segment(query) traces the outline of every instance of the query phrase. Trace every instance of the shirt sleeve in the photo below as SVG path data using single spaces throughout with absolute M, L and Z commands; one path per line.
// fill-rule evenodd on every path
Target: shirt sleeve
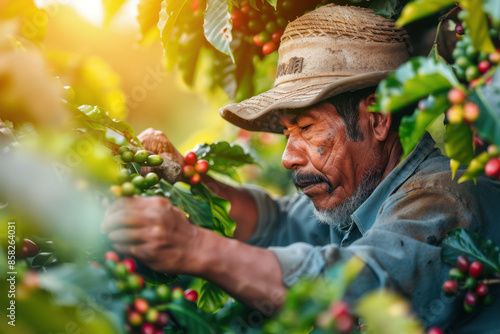
M 366 264 L 364 269 L 351 286 L 346 297 L 352 301 L 373 288 L 388 288 L 406 296 L 411 299 L 414 309 L 425 322 L 435 323 L 449 318 L 452 313 L 447 297 L 443 295 L 441 288 L 449 269 L 441 262 L 439 245 L 447 232 L 456 227 L 461 227 L 475 230 L 477 226 L 475 217 L 470 209 L 455 193 L 438 187 L 422 187 L 398 192 L 387 199 L 381 208 L 374 224 L 363 236 L 349 246 L 344 248 L 334 245 L 317 247 L 304 243 L 298 243 L 285 247 L 270 247 L 269 249 L 277 256 L 282 268 L 285 286 L 291 286 L 304 276 L 314 277 L 323 274 L 325 270 L 341 260 L 346 260 L 354 256 L 361 258 Z M 434 302 L 447 306 L 437 315 L 427 308 Z
M 256 186 L 245 186 L 245 187 L 253 197 L 256 203 L 258 211 L 258 220 L 256 228 L 253 234 L 246 242 L 251 245 L 262 247 L 267 247 L 271 245 L 276 235 L 285 221 L 286 209 L 296 201 L 296 196 L 288 197 L 271 197 L 269 193 Z

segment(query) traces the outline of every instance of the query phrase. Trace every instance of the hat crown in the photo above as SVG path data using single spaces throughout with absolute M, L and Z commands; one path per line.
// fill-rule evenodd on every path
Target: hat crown
M 282 83 L 308 77 L 346 77 L 369 72 L 386 71 L 394 70 L 408 59 L 406 47 L 407 32 L 402 28 L 396 27 L 393 20 L 387 19 L 375 14 L 371 9 L 349 6 L 342 6 L 331 4 L 319 8 L 300 17 L 288 24 L 281 40 L 275 85 L 278 86 Z

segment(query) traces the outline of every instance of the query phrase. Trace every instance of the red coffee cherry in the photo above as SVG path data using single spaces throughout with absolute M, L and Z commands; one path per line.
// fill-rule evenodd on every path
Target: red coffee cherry
M 484 73 L 488 71 L 491 67 L 491 64 L 486 60 L 482 60 L 478 65 L 478 69 L 480 73 Z
M 167 314 L 168 313 L 161 312 L 158 314 L 158 318 L 154 325 L 159 328 L 163 328 L 163 327 L 167 326 L 168 323 L 170 319 L 169 318 Z
M 463 35 L 465 33 L 464 29 L 462 25 L 462 22 L 458 22 L 455 27 L 455 30 L 458 35 Z
M 131 273 L 135 273 L 136 271 L 136 264 L 134 260 L 130 258 L 125 258 L 122 262 L 125 266 L 128 272 Z
M 182 167 L 183 176 L 187 178 L 188 178 L 194 175 L 195 173 L 195 168 L 191 165 L 186 165 Z
M 198 298 L 198 292 L 192 289 L 188 289 L 184 291 L 184 298 L 189 301 L 194 302 L 196 302 Z
M 477 261 L 473 261 L 475 262 L 472 262 L 469 268 L 469 274 L 471 277 L 478 278 L 482 275 L 483 271 L 483 267 L 481 263 Z
M 113 251 L 107 251 L 105 255 L 105 260 L 112 260 L 116 263 L 118 263 L 120 261 L 119 257 L 117 253 Z
M 277 45 L 275 42 L 271 41 L 265 43 L 262 48 L 262 51 L 264 55 L 267 55 L 277 50 Z
M 209 168 L 209 165 L 207 161 L 202 159 L 201 159 L 196 162 L 195 167 L 196 172 L 202 174 L 207 172 Z
M 461 90 L 456 88 L 452 88 L 448 93 L 448 99 L 451 104 L 460 104 L 464 102 L 466 97 L 465 93 Z
M 155 334 L 156 330 L 154 326 L 153 325 L 149 323 L 144 323 L 141 329 L 141 333 L 144 334 Z
M 144 314 L 148 311 L 149 307 L 149 305 L 147 301 L 145 299 L 141 298 L 137 298 L 134 302 L 134 307 L 136 311 L 142 314 Z
M 427 332 L 427 334 L 443 334 L 444 332 L 440 329 L 436 327 L 432 327 L 434 328 L 430 328 Z
M 500 176 L 500 158 L 491 158 L 485 166 L 485 174 L 491 177 L 495 177 Z
M 477 286 L 476 291 L 477 295 L 482 297 L 487 295 L 489 291 L 489 289 L 487 285 L 483 283 L 481 283 Z
M 465 273 L 468 272 L 469 268 L 469 261 L 466 256 L 460 255 L 462 256 L 458 256 L 457 261 L 457 266 L 461 271 Z
M 186 153 L 184 160 L 185 164 L 192 165 L 194 165 L 195 164 L 197 160 L 197 156 L 194 152 L 190 151 Z
M 473 292 L 468 292 L 465 297 L 465 303 L 468 305 L 473 307 L 477 304 L 478 298 L 477 294 Z
M 458 291 L 459 285 L 457 281 L 451 280 L 447 280 L 449 281 L 445 281 L 442 288 L 446 295 L 455 295 Z
M 189 183 L 194 185 L 199 183 L 200 181 L 201 183 L 201 178 L 200 174 L 196 173 L 189 179 Z
M 279 44 L 281 40 L 281 38 L 284 32 L 282 31 L 284 30 L 278 30 L 274 32 L 271 37 L 273 42 L 276 42 L 274 43 Z
M 37 246 L 32 240 L 25 238 L 24 237 L 22 248 L 21 246 L 20 255 L 23 259 L 24 258 L 32 257 L 38 254 L 39 250 Z

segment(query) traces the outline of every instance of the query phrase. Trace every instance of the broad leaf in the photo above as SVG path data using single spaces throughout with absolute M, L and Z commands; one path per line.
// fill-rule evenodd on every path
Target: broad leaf
M 490 141 L 500 147 L 500 72 L 496 71 L 493 76 L 491 84 L 489 85 L 477 88 L 474 93 L 470 96 L 470 100 L 476 103 L 480 108 L 480 117 L 474 122 L 474 126 L 479 136 L 484 139 Z
M 116 14 L 124 4 L 127 0 L 102 0 L 102 3 L 104 11 L 104 21 L 106 25 L 108 25 Z
M 399 3 L 399 0 L 372 0 L 370 6 L 368 7 L 374 10 L 375 14 L 380 15 L 384 17 L 389 18 L 393 17 L 399 14 L 399 10 L 401 7 Z
M 203 25 L 202 17 L 198 17 L 199 20 L 192 20 L 189 25 L 189 30 L 184 30 L 180 38 L 177 42 L 178 44 L 176 50 L 178 53 L 178 68 L 182 73 L 183 81 L 189 86 L 193 86 L 198 60 L 203 43 L 202 25 Z
M 203 281 L 199 294 L 197 302 L 197 307 L 208 313 L 214 313 L 220 310 L 225 304 L 228 300 L 229 296 L 217 286 L 207 281 Z
M 278 0 L 267 0 L 267 1 L 276 11 L 277 5 Z
M 465 18 L 466 23 L 468 28 L 468 34 L 471 38 L 475 49 L 486 53 L 491 53 L 496 51 L 491 40 L 489 33 L 488 21 L 487 20 L 486 15 L 483 11 L 482 6 L 482 1 L 472 0 L 461 0 L 460 3 L 461 7 L 465 10 L 467 10 L 468 14 Z
M 224 0 L 207 0 L 207 8 L 205 12 L 205 16 L 204 31 L 206 39 L 218 50 L 225 54 L 229 55 L 234 61 L 234 57 L 230 47 L 230 44 L 232 40 L 232 36 L 231 32 L 232 28 L 232 24 L 230 20 L 230 15 L 227 2 Z
M 380 290 L 365 294 L 358 303 L 356 309 L 356 313 L 368 324 L 366 334 L 379 333 L 390 334 L 411 333 L 424 333 L 417 318 L 412 315 L 411 307 L 406 300 L 392 292 Z
M 459 178 L 458 183 L 461 183 L 470 180 L 474 180 L 475 182 L 475 178 L 483 174 L 485 166 L 489 160 L 494 156 L 487 153 L 488 152 L 484 152 L 479 155 L 473 159 L 471 161 L 465 173 Z
M 175 25 L 179 16 L 180 12 L 187 2 L 187 0 L 163 0 L 161 4 L 161 8 L 159 18 L 158 27 L 161 33 L 161 38 L 164 48 L 166 49 L 171 36 L 171 32 Z
M 460 228 L 456 228 L 449 232 L 442 243 L 441 255 L 442 261 L 453 267 L 456 266 L 457 257 L 461 255 L 467 256 L 471 260 L 479 260 L 483 265 L 485 276 L 495 272 L 500 274 L 500 254 L 498 250 L 495 250 L 495 244 L 476 233 Z
M 137 174 L 141 175 L 141 165 L 135 162 L 130 162 L 132 163 L 127 163 L 127 168 L 131 174 Z
M 452 69 L 442 62 L 437 61 L 433 58 L 417 57 L 400 66 L 396 71 L 392 73 L 384 80 L 379 85 L 376 92 L 377 104 L 372 107 L 372 110 L 387 113 L 394 112 L 412 104 L 425 97 L 455 86 L 459 86 L 459 82 L 454 74 Z
M 138 11 L 137 20 L 139 24 L 142 36 L 141 41 L 146 41 L 155 39 L 159 37 L 160 35 L 158 28 L 158 25 L 160 17 L 159 15 L 161 8 L 161 0 L 140 0 L 137 6 Z
M 81 120 L 91 128 L 100 131 L 107 131 L 108 128 L 118 133 L 124 137 L 132 144 L 141 148 L 143 148 L 138 138 L 136 137 L 134 129 L 125 121 L 115 119 L 111 119 L 108 113 L 105 109 L 95 106 L 94 107 L 87 105 L 83 105 L 77 108 L 81 113 L 75 117 L 77 120 Z
M 500 1 L 498 0 L 483 0 L 483 6 L 484 12 L 488 14 L 492 22 L 493 26 L 497 27 L 500 26 Z
M 210 168 L 222 173 L 226 167 L 239 167 L 248 164 L 256 164 L 255 159 L 240 146 L 223 141 L 218 141 L 212 144 L 207 144 L 197 145 L 193 150 L 197 155 L 199 159 L 204 159 L 208 161 L 210 165 Z
M 201 200 L 173 186 L 164 180 L 161 180 L 160 184 L 160 188 L 166 197 L 168 197 L 173 204 L 181 208 L 187 214 L 190 221 L 199 226 L 210 229 L 214 229 L 214 225 L 212 213 L 209 203 Z
M 467 124 L 463 123 L 457 124 L 448 124 L 446 129 L 445 138 L 445 145 L 446 155 L 451 159 L 458 161 L 464 165 L 468 165 L 474 156 L 473 138 L 473 134 L 471 128 Z
M 428 126 L 449 107 L 449 103 L 446 94 L 439 94 L 435 95 L 432 95 L 427 98 L 425 102 L 425 110 L 416 109 L 414 113 L 410 116 L 404 116 L 401 121 L 399 131 L 400 140 L 404 150 L 404 154 L 403 158 L 407 156 L 415 147 L 425 133 Z
M 173 313 L 173 314 L 182 327 L 186 329 L 189 334 L 218 334 L 223 332 L 214 322 L 212 316 L 205 315 L 201 310 L 197 310 L 194 303 L 187 301 L 183 303 L 170 303 L 164 306 L 157 307 L 160 310 L 168 310 Z
M 56 258 L 54 257 L 53 253 L 47 252 L 42 252 L 35 256 L 32 260 L 31 265 L 33 269 L 37 269 L 38 270 L 43 268 L 55 262 L 56 262 Z
M 214 226 L 216 231 L 217 231 L 222 235 L 228 237 L 233 237 L 234 231 L 236 227 L 236 223 L 230 218 L 229 214 L 231 206 L 230 202 L 224 199 L 219 197 L 213 193 L 210 189 L 203 184 L 197 184 L 199 185 L 192 186 L 191 190 L 195 196 L 201 200 L 209 203 L 210 209 L 212 213 Z
M 407 4 L 403 9 L 401 15 L 397 21 L 395 25 L 402 26 L 407 25 L 407 24 L 436 13 L 456 3 L 456 0 L 416 0 Z

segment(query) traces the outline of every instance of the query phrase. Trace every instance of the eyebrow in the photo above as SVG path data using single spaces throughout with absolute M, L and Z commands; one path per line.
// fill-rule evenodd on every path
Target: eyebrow
M 295 125 L 296 124 L 303 118 L 310 118 L 314 120 L 318 120 L 316 116 L 311 115 L 310 111 L 305 110 L 298 113 L 296 112 L 294 113 L 290 111 L 296 110 L 298 109 L 283 109 L 282 117 L 290 115 L 295 117 L 291 118 L 290 122 Z M 280 118 L 279 123 L 284 126 Z

